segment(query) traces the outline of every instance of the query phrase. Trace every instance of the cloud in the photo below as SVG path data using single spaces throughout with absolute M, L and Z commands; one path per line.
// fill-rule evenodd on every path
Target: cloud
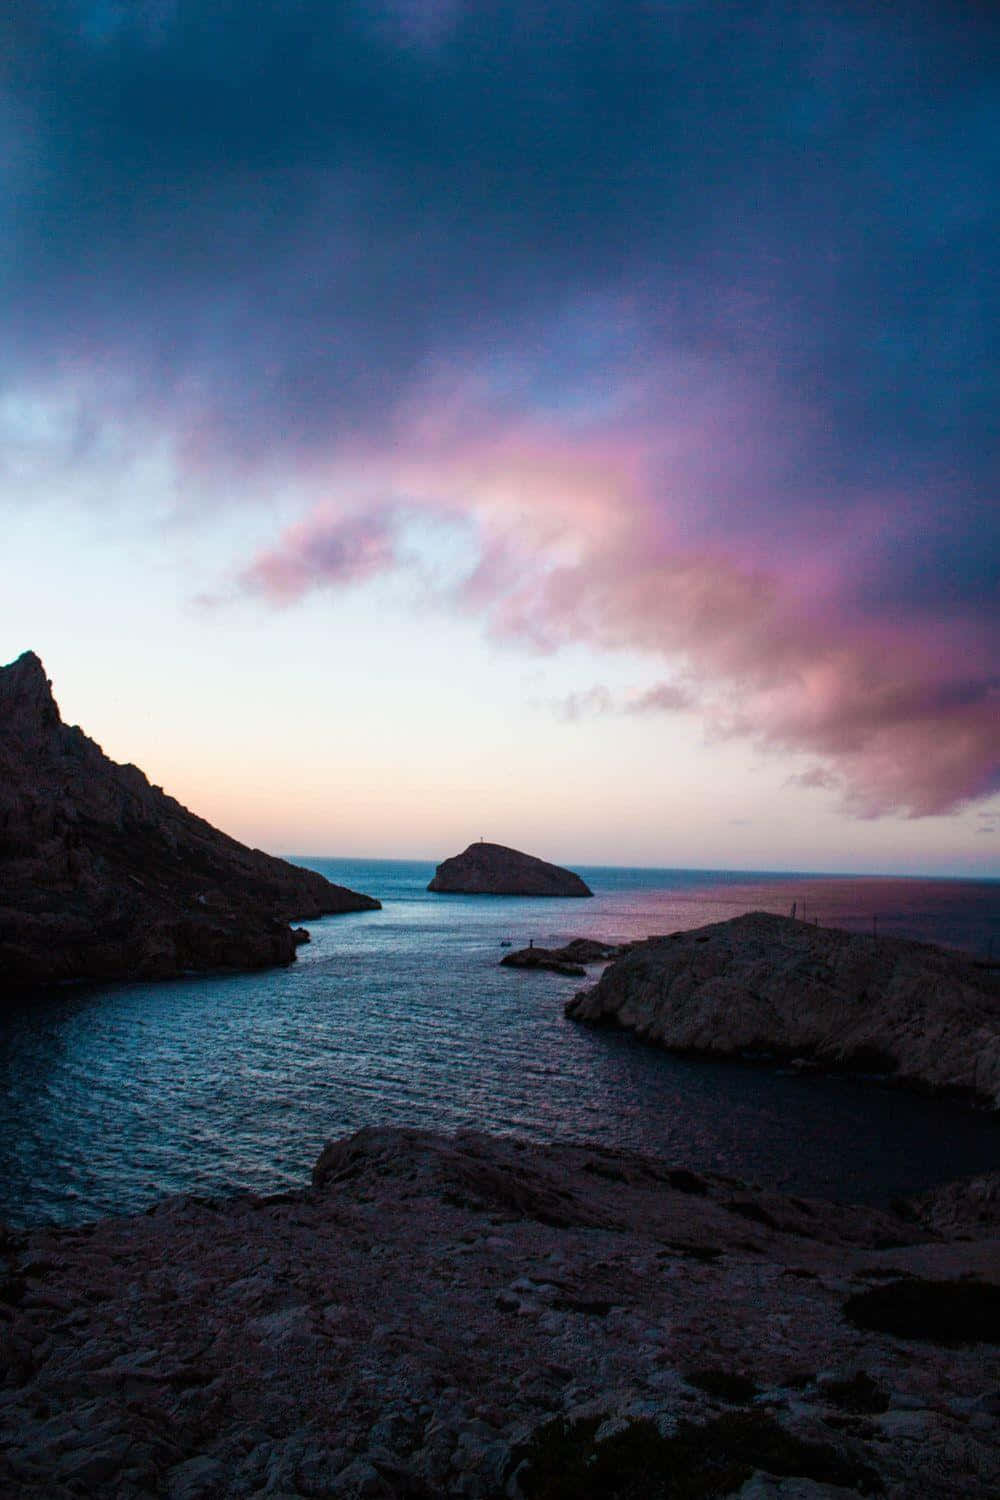
M 991 14 L 970 7 L 673 6 L 615 3 L 456 6 L 451 0 L 231 5 L 159 0 L 129 7 L 55 0 L 6 8 L 0 46 L 11 59 L 0 116 L 3 201 L 0 409 L 6 452 L 0 505 L 21 506 L 66 472 L 131 474 L 149 450 L 164 453 L 185 506 L 233 512 L 234 576 L 264 606 L 409 569 L 443 607 L 474 616 L 498 639 L 549 652 L 570 644 L 648 654 L 651 675 L 629 712 L 699 710 L 709 731 L 816 758 L 814 774 L 840 778 L 855 813 L 940 814 L 998 788 L 995 414 L 1000 396 L 991 334 L 1000 313 L 993 210 L 1000 125 Z M 271 490 L 302 495 L 299 519 L 253 558 L 239 551 L 241 511 Z M 422 526 L 451 531 L 464 564 L 424 574 L 412 550 Z
M 852 588 L 853 570 L 897 523 L 885 502 L 854 497 L 851 512 L 859 542 L 814 513 L 789 519 L 784 547 L 762 547 L 760 510 L 720 531 L 717 516 L 692 524 L 704 483 L 698 460 L 710 445 L 712 475 L 734 486 L 749 467 L 741 444 L 727 448 L 716 428 L 713 376 L 689 377 L 684 426 L 655 422 L 643 383 L 629 413 L 528 416 L 496 393 L 487 374 L 462 370 L 430 380 L 423 398 L 397 417 L 386 445 L 359 448 L 327 474 L 327 489 L 352 494 L 363 477 L 388 499 L 364 522 L 353 512 L 341 523 L 328 500 L 250 566 L 243 578 L 281 601 L 401 565 L 400 527 L 426 515 L 463 531 L 473 565 L 440 595 L 440 604 L 480 617 L 493 638 L 546 652 L 581 643 L 599 650 L 638 650 L 671 662 L 674 678 L 642 690 L 625 707 L 629 713 L 699 710 L 711 736 L 745 736 L 762 747 L 819 757 L 809 784 L 843 782 L 846 806 L 857 816 L 940 814 L 997 787 L 995 719 L 999 686 L 981 617 L 928 621 L 921 601 L 882 615 Z M 781 490 L 788 440 L 756 459 L 755 482 Z M 580 698 L 564 707 L 569 718 L 595 712 L 599 699 Z
M 696 697 L 691 690 L 676 683 L 666 682 L 654 685 L 629 702 L 626 711 L 632 714 L 642 715 L 654 712 L 677 712 L 692 709 L 696 704 Z
M 596 685 L 588 689 L 575 692 L 558 701 L 555 705 L 557 716 L 566 722 L 573 723 L 592 718 L 605 716 L 613 711 L 614 703 L 610 692 L 604 685 Z
M 792 785 L 807 789 L 834 789 L 841 785 L 840 778 L 826 767 L 822 766 L 814 766 L 801 773 L 795 774 L 787 778 L 786 785 Z
M 261 552 L 238 580 L 246 592 L 264 595 L 274 604 L 287 605 L 312 588 L 340 588 L 362 582 L 400 566 L 401 559 L 396 540 L 396 515 L 391 507 L 343 517 L 317 514 L 289 528 L 274 548 Z

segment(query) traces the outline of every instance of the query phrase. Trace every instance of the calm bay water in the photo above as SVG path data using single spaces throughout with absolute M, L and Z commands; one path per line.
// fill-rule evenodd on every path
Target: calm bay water
M 594 901 L 433 896 L 424 890 L 434 867 L 420 862 L 309 860 L 329 878 L 381 897 L 384 910 L 310 922 L 313 941 L 289 970 L 64 991 L 15 1009 L 0 1032 L 0 1219 L 14 1224 L 75 1220 L 142 1209 L 165 1194 L 276 1190 L 303 1183 L 325 1140 L 370 1124 L 414 1125 L 446 1130 L 470 1127 L 540 1139 L 588 1139 L 655 1152 L 694 1168 L 715 1169 L 800 1192 L 876 1201 L 1000 1164 L 1000 1129 L 992 1117 L 857 1080 L 794 1076 L 779 1069 L 676 1059 L 613 1031 L 585 1029 L 563 1019 L 562 1004 L 582 981 L 501 969 L 502 942 L 546 944 L 580 935 L 622 939 L 692 927 L 755 909 L 797 913 L 829 925 L 908 936 L 1000 954 L 1000 882 L 935 881 L 683 871 L 584 869 Z

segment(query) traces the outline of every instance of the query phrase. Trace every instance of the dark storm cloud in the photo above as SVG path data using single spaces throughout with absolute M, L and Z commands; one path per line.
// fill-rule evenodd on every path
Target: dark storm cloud
M 986 199 L 996 166 L 1000 127 L 989 65 L 996 29 L 960 7 L 866 15 L 864 8 L 782 5 L 480 5 L 458 9 L 435 47 L 402 46 L 371 5 L 182 2 L 175 5 L 56 4 L 14 7 L 18 54 L 11 68 L 17 193 L 13 285 L 22 349 L 60 350 L 85 339 L 138 358 L 151 377 L 169 378 L 196 361 L 217 378 L 235 367 L 246 395 L 245 352 L 266 364 L 249 395 L 292 414 L 295 431 L 326 426 L 331 406 L 368 404 L 380 376 L 394 386 L 427 351 L 502 327 L 513 314 L 519 329 L 573 291 L 623 285 L 640 302 L 646 334 L 758 365 L 762 332 L 779 375 L 821 399 L 831 424 L 830 471 L 875 476 L 943 465 L 942 439 L 986 427 L 995 406 L 981 384 L 990 339 L 985 262 L 993 226 Z
M 602 562 L 581 562 L 575 585 L 604 591 L 604 625 L 576 623 L 549 581 L 495 609 L 495 628 L 539 639 L 549 630 L 607 643 L 690 649 L 698 625 L 697 671 L 748 677 L 732 616 L 745 609 L 760 681 L 822 679 L 823 724 L 804 702 L 769 709 L 763 737 L 843 759 L 881 736 L 879 804 L 935 810 L 994 783 L 982 717 L 995 695 L 997 541 L 995 187 L 1000 160 L 997 15 L 990 6 L 751 3 L 375 4 L 77 0 L 17 0 L 7 12 L 2 108 L 5 196 L 0 376 L 15 394 L 69 386 L 97 424 L 129 399 L 170 434 L 194 478 L 239 466 L 290 471 L 403 440 L 442 367 L 488 381 L 485 422 L 502 435 L 526 412 L 569 435 L 596 419 L 621 449 L 638 433 L 644 477 L 610 509 L 631 508 L 645 549 L 619 548 L 616 595 Z M 285 594 L 394 566 L 393 538 L 351 521 L 333 549 L 317 544 L 332 522 L 325 508 L 244 572 L 264 593 L 281 578 Z M 932 735 L 926 716 L 967 747 L 907 799 L 907 734 L 916 752 Z M 493 523 L 477 588 L 485 600 L 499 577 L 490 560 L 512 548 Z M 882 664 L 894 629 L 907 670 L 894 693 L 891 668 Z M 650 436 L 687 425 L 695 439 L 660 443 Z M 892 704 L 891 725 L 871 723 L 876 704 Z M 939 621 L 948 633 L 937 650 L 926 635 Z

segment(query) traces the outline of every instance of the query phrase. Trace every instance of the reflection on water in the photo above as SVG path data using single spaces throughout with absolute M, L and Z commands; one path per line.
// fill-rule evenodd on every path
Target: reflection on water
M 334 879 L 382 897 L 384 910 L 311 922 L 313 941 L 290 969 L 259 974 L 74 990 L 21 1006 L 0 1032 L 0 1138 L 6 1169 L 0 1189 L 0 1218 L 16 1224 L 132 1211 L 172 1192 L 271 1191 L 303 1182 L 324 1141 L 369 1123 L 410 1124 L 445 1130 L 474 1127 L 538 1138 L 592 1139 L 657 1152 L 694 1167 L 713 1168 L 795 1190 L 877 1200 L 1000 1163 L 1000 1133 L 990 1117 L 869 1084 L 673 1058 L 613 1031 L 595 1031 L 564 1021 L 561 1005 L 581 981 L 500 969 L 501 940 L 545 943 L 579 935 L 625 938 L 698 925 L 752 909 L 799 910 L 826 923 L 893 932 L 987 950 L 1000 910 L 997 883 L 845 880 L 642 871 L 585 870 L 594 901 L 437 897 L 424 892 L 433 867 L 411 863 L 310 861 Z

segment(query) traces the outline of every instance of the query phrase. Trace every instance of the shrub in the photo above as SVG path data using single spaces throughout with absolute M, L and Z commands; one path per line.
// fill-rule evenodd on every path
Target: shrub
M 653 1420 L 637 1419 L 599 1443 L 595 1437 L 605 1418 L 597 1417 L 570 1422 L 560 1417 L 541 1426 L 515 1457 L 525 1465 L 518 1473 L 519 1484 L 527 1500 L 711 1500 L 736 1492 L 756 1470 L 850 1487 L 866 1494 L 881 1490 L 881 1483 L 873 1470 L 843 1458 L 829 1445 L 806 1442 L 789 1435 L 774 1420 L 759 1413 L 729 1412 L 702 1426 L 682 1421 L 673 1437 L 663 1438 Z
M 979 1342 L 1000 1342 L 1000 1285 L 967 1280 L 937 1281 L 908 1277 L 852 1295 L 844 1305 L 845 1317 L 858 1328 L 945 1345 Z

